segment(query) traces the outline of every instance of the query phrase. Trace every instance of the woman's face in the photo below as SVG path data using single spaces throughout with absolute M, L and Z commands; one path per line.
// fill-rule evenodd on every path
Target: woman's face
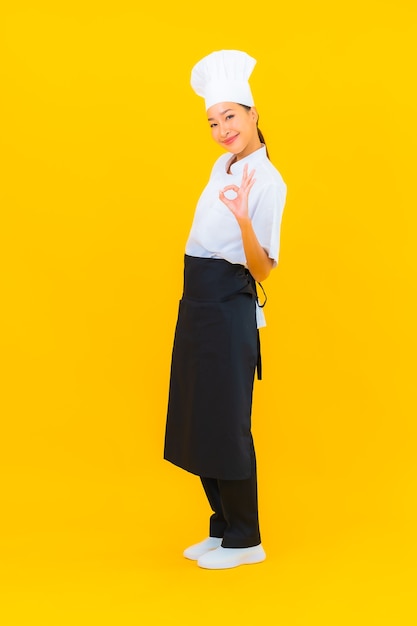
M 258 136 L 257 127 L 258 114 L 254 107 L 248 110 L 239 104 L 231 102 L 223 102 L 211 106 L 207 111 L 208 121 L 210 126 L 213 139 L 226 150 L 236 155 L 237 159 L 245 157 L 261 147 L 261 143 Z

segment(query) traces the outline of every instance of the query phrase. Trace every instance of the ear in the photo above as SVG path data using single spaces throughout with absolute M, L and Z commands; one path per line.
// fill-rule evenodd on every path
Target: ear
M 255 123 L 257 123 L 259 118 L 259 115 L 257 111 L 256 107 L 251 107 L 251 111 L 250 112 Z

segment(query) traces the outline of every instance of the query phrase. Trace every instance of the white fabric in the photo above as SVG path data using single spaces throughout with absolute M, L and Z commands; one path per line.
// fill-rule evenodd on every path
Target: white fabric
M 205 99 L 206 110 L 218 102 L 233 102 L 250 106 L 255 106 L 248 80 L 257 61 L 251 57 L 247 53 L 235 50 L 223 50 L 214 52 L 200 60 L 193 68 L 191 74 L 191 84 L 194 91 Z
M 240 186 L 244 167 L 247 162 L 249 171 L 255 169 L 255 182 L 249 194 L 249 213 L 255 233 L 259 242 L 273 261 L 273 266 L 277 266 L 279 255 L 281 221 L 286 197 L 286 185 L 277 169 L 273 166 L 266 155 L 266 150 L 264 146 L 246 157 L 231 165 L 231 174 L 227 173 L 228 165 L 233 156 L 229 153 L 222 154 L 214 165 L 209 180 L 198 201 L 192 225 L 185 249 L 187 255 L 205 258 L 223 258 L 231 263 L 247 265 L 239 226 L 235 217 L 219 198 L 219 191 L 228 184 Z M 257 306 L 258 327 L 265 325 L 262 309 Z
M 245 548 L 225 548 L 221 546 L 214 550 L 207 552 L 199 558 L 197 562 L 198 566 L 208 569 L 225 569 L 237 567 L 241 565 L 253 564 L 261 562 L 266 559 L 266 554 L 262 545 L 260 544 L 256 546 Z

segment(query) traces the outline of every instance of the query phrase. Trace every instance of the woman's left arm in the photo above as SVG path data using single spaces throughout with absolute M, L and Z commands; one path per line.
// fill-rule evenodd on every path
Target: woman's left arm
M 269 258 L 266 252 L 257 239 L 248 210 L 248 198 L 250 190 L 255 182 L 253 169 L 248 175 L 248 166 L 245 164 L 241 186 L 229 185 L 222 189 L 219 194 L 219 198 L 229 209 L 234 215 L 238 223 L 241 230 L 242 241 L 246 259 L 247 266 L 251 274 L 256 281 L 261 282 L 267 278 L 273 266 L 273 259 Z M 235 199 L 230 199 L 225 196 L 225 191 L 232 190 L 236 193 Z

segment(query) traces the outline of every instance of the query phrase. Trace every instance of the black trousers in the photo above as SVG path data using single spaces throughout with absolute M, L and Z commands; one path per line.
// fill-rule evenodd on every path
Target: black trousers
M 210 519 L 210 536 L 222 538 L 222 546 L 226 548 L 244 548 L 259 545 L 261 541 L 259 526 L 256 463 L 255 453 L 252 444 L 252 474 L 249 479 L 241 480 L 224 480 L 207 477 L 200 477 L 204 489 L 213 513 Z

